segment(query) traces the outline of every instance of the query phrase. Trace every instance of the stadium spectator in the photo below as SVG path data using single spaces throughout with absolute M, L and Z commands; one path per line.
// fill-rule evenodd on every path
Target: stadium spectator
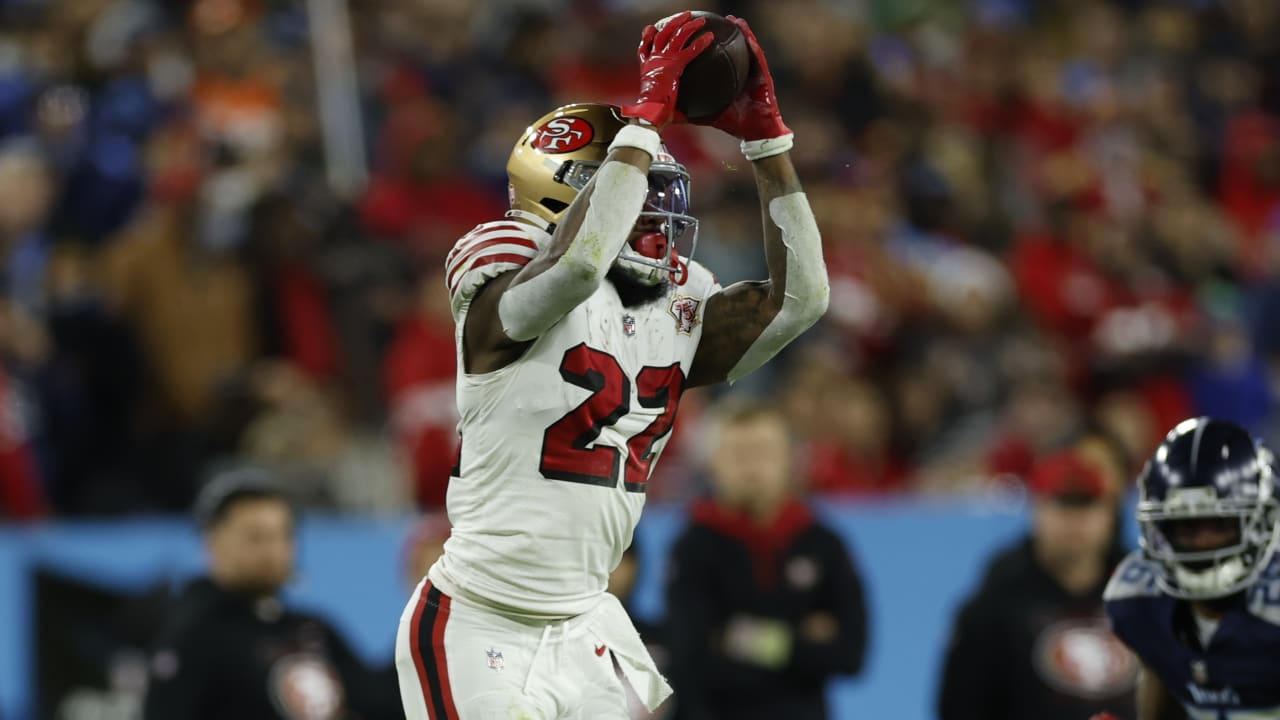
M 635 86 L 634 30 L 681 5 L 629 0 L 365 0 L 349 4 L 361 125 L 329 138 L 312 53 L 341 33 L 320 32 L 303 0 L 20 0 L 0 3 L 0 463 L 0 517 L 116 515 L 186 507 L 210 459 L 253 454 L 324 472 L 314 502 L 349 511 L 385 510 L 404 501 L 394 481 L 367 487 L 360 458 L 374 456 L 382 481 L 394 477 L 396 443 L 413 471 L 418 505 L 438 506 L 452 459 L 452 353 L 436 353 L 453 328 L 428 319 L 446 295 L 430 258 L 467 227 L 506 208 L 502 163 L 521 124 L 566 101 L 615 100 Z M 832 289 L 831 310 L 799 347 L 728 394 L 778 393 L 797 441 L 796 478 L 843 495 L 975 491 L 1003 473 L 1021 474 L 1090 421 L 1107 427 L 1134 457 L 1148 457 L 1174 422 L 1200 413 L 1233 419 L 1276 446 L 1280 320 L 1280 91 L 1273 68 L 1280 13 L 1272 0 L 970 0 L 964 3 L 708 0 L 702 8 L 755 18 L 798 142 L 795 157 L 822 230 Z M 672 131 L 672 145 L 693 167 L 700 228 L 697 255 L 727 283 L 763 269 L 739 246 L 755 190 L 733 143 L 699 130 Z M 689 393 L 648 498 L 685 500 L 696 492 L 699 440 Z M 313 199 L 334 146 L 366 148 L 370 183 L 353 193 Z M 160 205 L 193 207 L 169 229 L 169 254 L 141 251 Z M 258 368 L 284 368 L 303 377 L 268 398 Z M 246 247 L 224 246 L 249 229 Z
M 692 506 L 690 524 L 673 547 L 667 591 L 666 635 L 671 653 L 671 677 L 676 693 L 675 717 L 685 719 L 826 718 L 825 683 L 830 677 L 860 672 L 866 645 L 867 622 L 861 581 L 845 545 L 792 494 L 793 452 L 783 414 L 767 405 L 744 402 L 721 407 L 710 462 L 713 496 Z
M 22 409 L 21 400 L 17 395 L 19 391 L 13 379 L 6 375 L 0 375 L 0 413 L 5 414 L 3 428 L 0 432 L 0 507 L 0 517 L 7 519 L 37 519 L 46 513 L 46 504 L 34 454 L 27 428 L 20 416 Z
M 0 517 L 30 519 L 44 514 L 46 507 L 46 473 L 39 450 L 40 434 L 39 412 L 33 410 L 38 394 L 33 384 L 51 363 L 52 343 L 43 320 L 45 310 L 43 286 L 51 249 L 44 232 L 54 189 L 46 159 L 34 143 L 20 140 L 0 142 L 0 197 L 6 198 L 0 210 L 0 362 L 0 499 Z
M 905 484 L 905 467 L 891 445 L 891 427 L 888 404 L 881 390 L 868 381 L 850 379 L 824 389 L 818 416 L 828 419 L 825 430 L 806 448 L 809 458 L 808 489 L 816 493 L 839 495 L 871 495 L 889 493 L 902 490 Z
M 60 0 L 0 5 L 0 154 L 44 159 L 5 165 L 4 294 L 24 315 L 3 337 L 7 385 L 21 401 L 36 487 L 57 514 L 123 512 L 184 506 L 204 465 L 240 438 L 216 438 L 226 385 L 256 361 L 281 356 L 335 389 L 360 434 L 392 436 L 412 456 L 420 505 L 438 505 L 453 438 L 429 390 L 450 380 L 448 361 L 419 365 L 440 334 L 413 289 L 445 295 L 428 269 L 458 234 L 507 205 L 501 162 L 520 123 L 566 101 L 611 100 L 635 82 L 632 32 L 676 5 L 626 2 L 366 2 L 351 16 L 362 128 L 328 139 L 310 53 L 319 47 L 303 2 Z M 787 10 L 760 0 L 705 3 L 706 9 L 758 17 L 792 127 L 802 138 L 795 158 L 822 229 L 832 288 L 830 311 L 802 347 L 732 393 L 761 395 L 783 378 L 804 379 L 812 357 L 837 359 L 819 374 L 853 400 L 838 424 L 795 417 L 804 475 L 842 494 L 973 489 L 1000 472 L 1017 472 L 1089 417 L 1117 424 L 1133 454 L 1145 455 L 1160 438 L 1152 430 L 1200 413 L 1232 418 L 1263 437 L 1280 436 L 1275 392 L 1266 379 L 1280 358 L 1277 338 L 1280 98 L 1268 69 L 1280 17 L 1266 2 L 996 1 L 912 4 L 909 10 L 812 0 Z M 728 283 L 759 271 L 735 243 L 754 190 L 734 148 L 711 133 L 685 128 L 672 132 L 672 147 L 693 166 L 701 227 L 697 254 Z M 367 145 L 369 183 L 362 190 L 315 199 L 333 142 Z M 669 497 L 686 497 L 694 463 L 669 463 L 653 488 Z
M 184 428 L 207 414 L 218 382 L 242 367 L 255 354 L 250 280 L 241 260 L 230 251 L 244 236 L 218 222 L 202 228 L 197 219 L 206 216 L 198 193 L 202 185 L 192 185 L 149 203 L 119 237 L 114 239 L 103 264 L 111 306 L 134 327 L 155 373 L 157 423 Z M 205 173 L 203 147 L 193 128 L 175 124 L 156 136 L 151 147 L 158 165 L 155 176 L 166 179 L 170 174 Z
M 395 679 L 389 670 L 374 673 L 362 665 L 342 639 L 324 620 L 285 608 L 279 595 L 294 571 L 296 518 L 288 499 L 269 476 L 259 470 L 243 469 L 226 472 L 203 488 L 195 506 L 209 558 L 209 574 L 187 586 L 166 617 L 153 656 L 144 716 L 149 720 L 258 718 L 343 717 L 352 712 L 369 719 L 401 717 Z
M 1107 627 L 1100 596 L 1110 573 L 1125 554 L 1118 537 L 1118 501 L 1122 487 L 1115 453 L 1098 447 L 1099 439 L 1090 435 L 1076 446 L 1036 462 L 1029 484 L 1034 497 L 1032 528 L 1029 535 L 991 558 L 980 587 L 956 616 L 941 682 L 938 709 L 941 720 L 993 720 L 1022 718 L 1079 719 L 1108 709 L 1130 718 L 1137 662 Z
M 448 296 L 440 291 L 445 281 L 443 261 L 437 267 L 423 274 L 416 292 L 417 305 L 400 321 L 384 358 L 383 380 L 389 405 L 389 420 L 404 455 L 411 459 L 414 478 L 415 498 L 421 508 L 443 508 L 450 474 L 454 466 L 458 441 L 457 423 L 458 417 L 455 401 L 456 352 L 454 348 L 454 324 L 449 313 Z
M 335 389 L 314 381 L 300 368 L 282 361 L 261 361 L 250 372 L 251 389 L 258 408 L 240 432 L 239 454 L 255 464 L 270 469 L 289 490 L 293 499 L 306 507 L 356 513 L 397 514 L 411 503 L 407 473 L 389 440 L 381 433 L 365 431 L 353 421 Z

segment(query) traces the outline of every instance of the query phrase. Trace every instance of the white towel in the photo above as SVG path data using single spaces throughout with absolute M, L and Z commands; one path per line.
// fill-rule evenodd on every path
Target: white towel
M 650 712 L 654 711 L 674 691 L 660 673 L 621 602 L 611 594 L 605 593 L 601 602 L 590 614 L 589 627 L 592 633 L 613 652 L 625 677 Z

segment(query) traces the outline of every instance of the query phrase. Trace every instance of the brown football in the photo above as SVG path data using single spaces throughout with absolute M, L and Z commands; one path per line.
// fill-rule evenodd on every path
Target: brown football
M 700 34 L 710 32 L 714 38 L 713 42 L 687 66 L 681 77 L 676 106 L 688 119 L 695 121 L 710 119 L 718 115 L 732 103 L 745 88 L 750 68 L 751 55 L 746 39 L 739 28 L 725 17 L 706 11 L 694 11 L 692 16 L 707 18 Z

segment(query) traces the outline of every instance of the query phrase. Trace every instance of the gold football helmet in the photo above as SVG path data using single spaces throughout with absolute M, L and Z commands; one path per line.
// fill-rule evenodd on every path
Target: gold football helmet
M 533 215 L 552 226 L 559 223 L 568 206 L 588 182 L 608 154 L 608 148 L 617 133 L 627 122 L 616 106 L 593 103 L 578 103 L 561 107 L 540 118 L 525 130 L 515 145 L 507 163 L 510 206 L 514 212 Z M 681 284 L 687 273 L 687 262 L 696 248 L 697 220 L 688 214 L 689 176 L 684 166 L 676 162 L 664 146 L 650 166 L 648 195 L 636 227 L 650 230 L 630 239 L 619 254 L 616 266 L 640 282 L 654 285 L 668 277 Z M 677 245 L 688 245 L 688 252 L 682 257 Z

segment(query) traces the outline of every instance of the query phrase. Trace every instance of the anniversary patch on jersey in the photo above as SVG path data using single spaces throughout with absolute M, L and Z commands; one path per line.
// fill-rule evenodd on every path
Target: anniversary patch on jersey
M 1081 619 L 1065 621 L 1051 625 L 1042 631 L 1034 647 L 1034 665 L 1038 673 L 1050 687 L 1074 696 L 1089 699 L 1102 699 L 1126 692 L 1134 686 L 1138 670 L 1137 660 L 1121 641 L 1110 632 L 1103 619 Z
M 336 673 L 330 665 L 320 657 L 305 653 L 283 656 L 273 664 L 268 678 L 270 694 L 275 705 L 283 716 L 292 720 L 329 720 L 343 717 L 344 691 Z
M 594 129 L 584 118 L 571 116 L 554 118 L 538 128 L 531 144 L 536 149 L 547 154 L 561 154 L 576 151 L 588 145 L 594 137 Z
M 690 335 L 697 323 L 697 312 L 701 301 L 693 297 L 678 295 L 671 302 L 669 312 L 676 321 L 678 333 Z

